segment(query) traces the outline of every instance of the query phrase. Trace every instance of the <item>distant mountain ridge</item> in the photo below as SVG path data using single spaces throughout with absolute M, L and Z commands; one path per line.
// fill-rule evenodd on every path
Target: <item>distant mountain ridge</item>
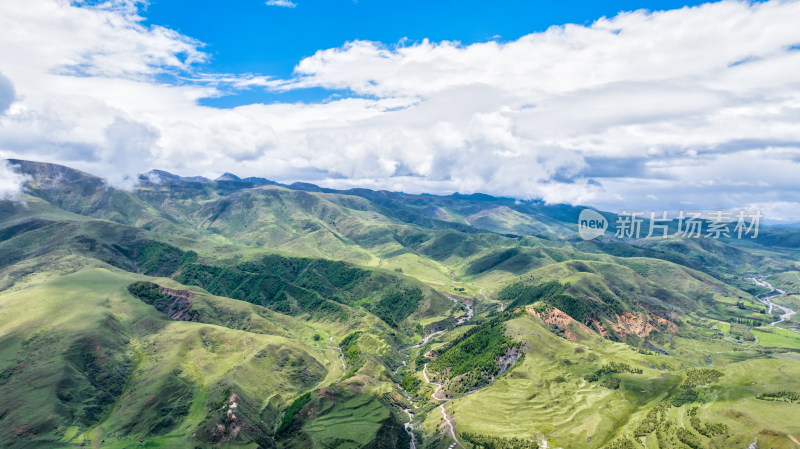
M 179 193 L 197 195 L 202 191 L 213 196 L 224 196 L 243 190 L 269 186 L 280 187 L 293 191 L 361 197 L 369 201 L 380 209 L 381 214 L 406 222 L 429 228 L 445 227 L 465 232 L 488 231 L 511 235 L 533 235 L 547 233 L 564 236 L 575 231 L 578 214 L 582 208 L 564 204 L 546 204 L 538 200 L 522 201 L 511 198 L 497 197 L 480 193 L 468 194 L 456 193 L 444 196 L 429 194 L 412 194 L 360 188 L 341 190 L 321 187 L 310 183 L 300 182 L 285 184 L 260 177 L 249 177 L 243 178 L 231 173 L 225 173 L 213 180 L 202 176 L 181 176 L 162 170 L 154 169 L 138 177 L 139 183 L 133 194 L 143 197 L 145 191 Z M 66 179 L 99 189 L 103 184 L 102 178 L 57 164 L 10 159 L 8 163 L 18 167 L 21 173 L 32 175 L 34 184 L 47 188 L 55 186 L 58 180 Z M 469 217 L 479 213 L 474 224 Z M 493 203 L 496 207 L 488 208 Z
M 344 190 L 322 187 L 313 183 L 298 181 L 290 184 L 282 183 L 262 177 L 251 176 L 243 178 L 233 173 L 225 172 L 213 180 L 202 176 L 190 176 L 186 177 L 173 174 L 163 170 L 153 169 L 146 173 L 138 176 L 140 181 L 156 183 L 162 180 L 167 180 L 175 182 L 197 182 L 201 183 L 226 182 L 259 185 L 275 185 L 297 190 L 311 191 L 329 193 L 350 193 L 355 194 L 360 191 L 367 192 L 376 192 L 376 190 L 363 188 L 355 188 Z M 419 196 L 441 196 L 473 201 L 493 201 L 500 200 L 543 205 L 546 203 L 539 199 L 522 200 L 510 197 L 499 197 L 479 192 L 468 194 L 455 192 L 449 195 L 439 195 L 428 193 L 420 193 Z M 377 190 L 379 192 L 388 192 L 398 194 L 407 194 L 403 192 L 382 190 Z M 13 163 L 22 162 L 18 160 L 8 160 Z M 154 175 L 157 179 L 151 179 Z

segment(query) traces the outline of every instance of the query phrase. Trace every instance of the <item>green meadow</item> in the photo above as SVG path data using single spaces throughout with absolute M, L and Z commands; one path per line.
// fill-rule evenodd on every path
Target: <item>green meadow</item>
M 756 297 L 770 291 L 751 280 L 761 277 L 787 293 L 773 301 L 799 311 L 798 251 L 780 245 L 792 231 L 766 229 L 764 243 L 705 239 L 577 240 L 574 234 L 579 208 L 476 195 L 411 195 L 362 189 L 344 191 L 230 181 L 188 181 L 168 176 L 158 185 L 143 179 L 132 192 L 109 188 L 97 177 L 64 167 L 23 161 L 20 168 L 31 178 L 24 203 L 0 202 L 0 447 L 219 448 L 408 448 L 443 449 L 454 445 L 469 448 L 667 448 L 792 447 L 800 436 L 800 341 L 798 315 L 776 327 Z

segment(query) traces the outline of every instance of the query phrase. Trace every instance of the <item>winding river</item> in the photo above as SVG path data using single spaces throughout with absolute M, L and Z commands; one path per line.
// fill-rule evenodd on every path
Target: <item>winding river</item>
M 763 277 L 759 278 L 761 279 L 753 278 L 751 279 L 759 286 L 765 287 L 770 289 L 770 292 L 760 295 L 754 296 L 758 301 L 768 306 L 768 314 L 772 315 L 774 309 L 777 308 L 783 312 L 780 316 L 780 320 L 770 323 L 771 326 L 775 326 L 780 323 L 791 320 L 791 317 L 797 313 L 797 312 L 784 306 L 772 302 L 772 299 L 786 295 L 785 291 L 775 288 Z

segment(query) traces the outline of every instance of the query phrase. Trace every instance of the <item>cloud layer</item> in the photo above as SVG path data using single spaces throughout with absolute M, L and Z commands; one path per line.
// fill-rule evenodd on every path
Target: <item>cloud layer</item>
M 6 111 L 15 100 L 16 95 L 12 84 L 10 80 L 1 73 L 0 74 L 0 115 L 6 112 Z
M 800 1 L 753 3 L 728 1 L 663 12 L 637 11 L 600 19 L 588 26 L 562 25 L 512 41 L 462 45 L 454 41 L 388 45 L 365 41 L 349 42 L 299 61 L 292 79 L 207 72 L 201 43 L 166 28 L 142 26 L 138 2 L 113 1 L 94 6 L 51 0 L 0 3 L 0 60 L 19 62 L 0 69 L 9 81 L 0 76 L 0 155 L 61 162 L 106 176 L 115 185 L 127 186 L 136 173 L 155 167 L 190 174 L 213 176 L 225 171 L 284 180 L 305 180 L 336 187 L 360 186 L 417 192 L 481 192 L 556 202 L 586 203 L 613 210 L 707 209 L 761 207 L 784 219 L 800 220 L 800 191 L 796 174 L 800 169 L 800 36 Z M 223 95 L 244 87 L 283 91 L 310 88 L 331 89 L 332 97 L 323 102 L 255 104 L 222 110 L 197 105 L 200 98 Z
M 6 161 L 0 161 L 0 200 L 8 200 L 17 201 L 20 197 L 22 184 L 27 181 L 26 177 L 16 172 L 13 166 L 12 166 Z

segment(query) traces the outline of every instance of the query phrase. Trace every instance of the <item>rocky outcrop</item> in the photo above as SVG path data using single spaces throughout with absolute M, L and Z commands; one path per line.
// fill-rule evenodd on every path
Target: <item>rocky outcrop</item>
M 167 305 L 165 310 L 160 310 L 175 320 L 180 321 L 197 321 L 200 320 L 196 311 L 191 310 L 192 303 L 194 296 L 191 292 L 183 290 L 177 290 L 165 288 L 160 289 L 162 294 L 168 296 L 171 300 Z
M 639 313 L 625 312 L 616 316 L 616 324 L 612 321 L 604 323 L 595 319 L 588 322 L 588 326 L 573 319 L 569 315 L 557 308 L 553 307 L 537 310 L 529 306 L 526 310 L 531 314 L 540 318 L 544 323 L 554 325 L 563 332 L 563 336 L 572 341 L 579 341 L 581 333 L 587 334 L 596 333 L 605 338 L 625 339 L 629 335 L 635 335 L 639 337 L 648 337 L 653 331 L 663 332 L 678 333 L 678 328 L 676 324 L 662 317 Z
M 192 309 L 192 304 L 194 297 L 194 293 L 184 290 L 178 290 L 166 288 L 150 282 L 138 282 L 129 286 L 128 290 L 134 296 L 165 314 L 174 320 L 179 321 L 202 321 L 198 311 Z
M 635 335 L 639 337 L 647 337 L 654 331 L 664 331 L 674 333 L 678 331 L 677 326 L 672 322 L 661 317 L 655 317 L 640 313 L 626 312 L 617 316 L 617 322 L 614 330 L 617 336 L 622 339 L 630 335 Z
M 578 341 L 582 332 L 585 336 L 592 332 L 590 328 L 574 319 L 560 309 L 553 307 L 538 311 L 530 307 L 525 309 L 531 314 L 540 318 L 544 322 L 548 324 L 554 325 L 564 332 L 564 337 L 571 341 Z

